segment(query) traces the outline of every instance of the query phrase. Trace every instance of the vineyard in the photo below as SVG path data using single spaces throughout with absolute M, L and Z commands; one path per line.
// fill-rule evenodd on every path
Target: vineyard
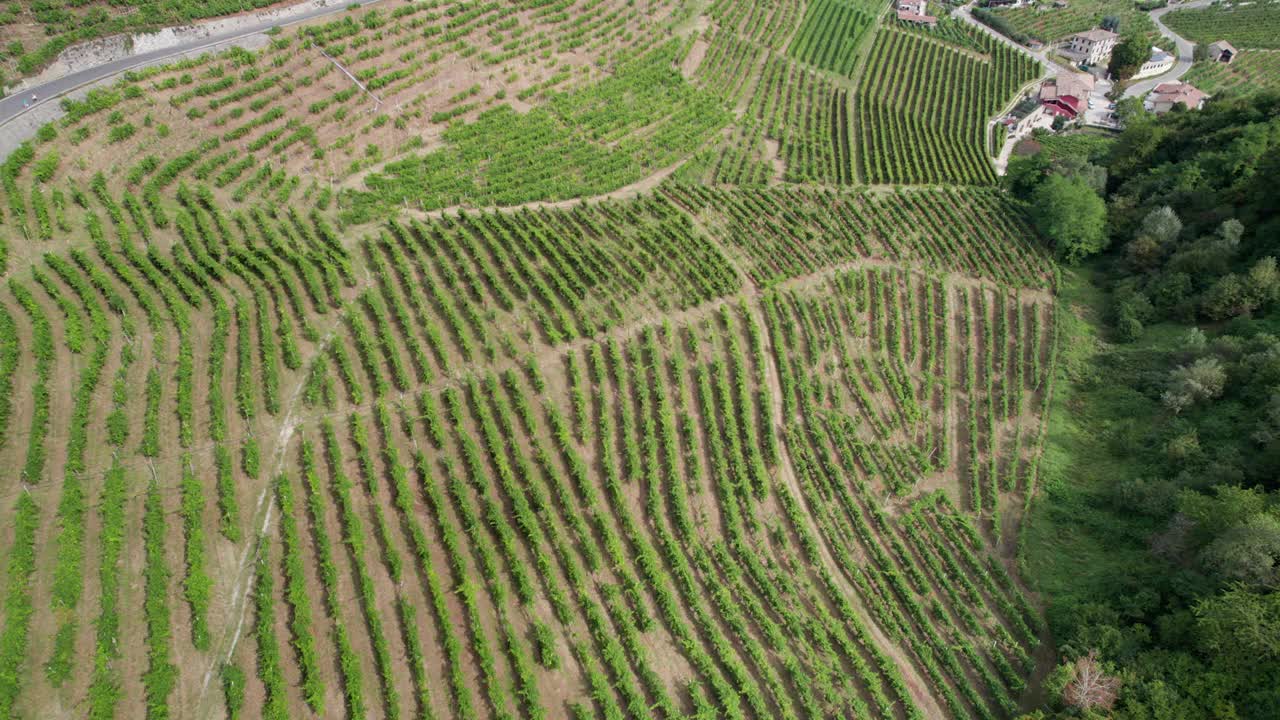
M 1280 4 L 1270 1 L 1255 3 L 1240 3 L 1229 5 L 1219 5 L 1209 8 L 1172 11 L 1164 17 L 1165 25 L 1180 35 L 1196 43 L 1206 45 L 1223 39 L 1240 48 L 1257 48 L 1280 49 Z
M 982 54 L 940 42 L 920 33 L 885 27 L 878 35 L 870 53 L 854 116 L 861 175 L 869 183 L 925 183 L 990 184 L 996 176 L 985 151 L 987 120 L 1013 99 L 1020 88 L 1037 77 L 1038 68 L 1032 58 L 986 35 L 981 36 L 984 50 Z
M 867 9 L 839 0 L 818 0 L 808 6 L 804 20 L 788 49 L 788 53 L 800 60 L 818 67 L 851 76 L 856 62 L 859 43 L 873 21 L 872 14 Z
M 1046 3 L 1013 8 L 993 8 L 989 11 L 1005 22 L 1012 30 L 1044 43 L 1054 42 L 1099 26 L 1104 18 L 1109 16 L 1118 17 L 1120 32 L 1138 34 L 1146 44 L 1157 44 L 1163 42 L 1148 14 L 1133 3 L 1118 3 L 1111 0 L 1073 0 L 1062 7 L 1052 6 Z
M 716 2 L 703 12 L 680 2 L 540 1 L 518 3 L 387 2 L 277 33 L 268 45 L 147 68 L 63 104 L 65 113 L 0 163 L 0 433 L 0 537 L 0 717 L 197 718 L 1014 718 L 1046 668 L 1044 619 L 1014 567 L 1018 523 L 1037 486 L 1057 345 L 1054 266 L 1017 204 L 992 187 L 859 187 L 858 182 L 990 185 L 995 176 L 982 150 L 984 122 L 1035 72 L 1028 59 L 975 33 L 949 39 L 876 23 L 878 9 L 844 2 Z
M 1185 77 L 1185 81 L 1211 95 L 1217 96 L 1225 94 L 1249 94 L 1280 90 L 1280 50 L 1260 50 L 1249 48 L 1243 50 L 1231 64 L 1205 60 L 1194 63 Z

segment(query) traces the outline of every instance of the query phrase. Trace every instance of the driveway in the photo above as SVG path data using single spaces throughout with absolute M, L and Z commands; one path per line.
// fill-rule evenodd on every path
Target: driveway
M 1118 129 L 1119 125 L 1110 118 L 1113 110 L 1108 108 L 1110 101 L 1107 97 L 1113 86 L 1112 82 L 1098 77 L 1089 98 L 1089 106 L 1084 113 L 1084 124 L 1089 126 Z
M 51 101 L 74 89 L 104 80 L 131 69 L 155 63 L 164 59 L 215 46 L 233 44 L 232 41 L 257 35 L 273 28 L 306 21 L 345 11 L 352 5 L 366 5 L 380 0 L 352 0 L 348 2 L 338 2 L 289 16 L 277 17 L 241 27 L 218 35 L 212 35 L 158 50 L 131 56 L 66 75 L 38 86 L 30 87 L 0 101 L 0 127 L 7 134 L 16 130 L 4 127 L 7 123 L 30 109 Z M 34 104 L 30 101 L 33 95 L 38 98 Z
M 1209 6 L 1213 0 L 1196 0 L 1192 2 L 1169 6 L 1152 10 L 1149 14 L 1161 35 L 1175 42 L 1177 59 L 1173 67 L 1162 75 L 1142 80 L 1129 86 L 1123 94 L 1123 98 L 1144 97 L 1161 83 L 1177 81 L 1191 68 L 1195 44 L 1176 34 L 1163 24 L 1161 18 L 1170 11 L 1182 9 L 1195 9 Z

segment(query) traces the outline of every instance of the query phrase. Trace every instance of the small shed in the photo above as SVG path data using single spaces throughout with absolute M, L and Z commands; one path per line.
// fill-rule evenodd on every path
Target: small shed
M 1224 40 L 1220 40 L 1211 44 L 1208 49 L 1208 56 L 1212 61 L 1231 64 L 1239 52 L 1230 43 Z

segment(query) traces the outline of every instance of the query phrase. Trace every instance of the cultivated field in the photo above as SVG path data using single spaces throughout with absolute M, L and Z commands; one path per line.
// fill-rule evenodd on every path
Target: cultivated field
M 1053 7 L 1051 2 L 1041 1 L 1035 5 L 1016 8 L 996 8 L 991 11 L 1009 23 L 1012 28 L 1037 40 L 1047 43 L 1056 41 L 1078 32 L 1082 32 L 1098 26 L 1105 17 L 1112 16 L 1119 19 L 1119 32 L 1124 33 L 1136 33 L 1145 37 L 1152 43 L 1159 42 L 1159 34 L 1147 13 L 1138 9 L 1134 3 L 1114 0 L 1070 0 L 1065 7 Z
M 1013 717 L 1048 664 L 1041 614 L 1015 572 L 1016 527 L 1037 479 L 1055 356 L 1054 267 L 1017 206 L 995 189 L 983 126 L 1036 71 L 1030 58 L 955 27 L 937 35 L 879 23 L 882 7 L 851 3 L 564 0 L 520 3 L 385 2 L 281 33 L 261 52 L 232 51 L 138 72 L 88 95 L 0 166 L 0 465 L 0 717 L 185 718 L 590 718 Z M 844 17 L 837 33 L 814 17 Z
M 1259 3 L 1236 3 L 1206 8 L 1171 12 L 1164 19 L 1165 24 L 1180 35 L 1196 43 L 1208 44 L 1224 39 L 1239 47 L 1280 49 L 1280 2 L 1267 0 Z

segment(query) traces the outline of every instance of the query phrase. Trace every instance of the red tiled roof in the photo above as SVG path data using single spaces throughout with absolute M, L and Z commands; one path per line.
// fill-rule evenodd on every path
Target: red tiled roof
M 1178 82 L 1169 83 L 1162 83 L 1156 87 L 1154 101 L 1158 103 L 1165 102 L 1175 105 L 1181 103 L 1194 110 L 1209 96 L 1188 83 Z

